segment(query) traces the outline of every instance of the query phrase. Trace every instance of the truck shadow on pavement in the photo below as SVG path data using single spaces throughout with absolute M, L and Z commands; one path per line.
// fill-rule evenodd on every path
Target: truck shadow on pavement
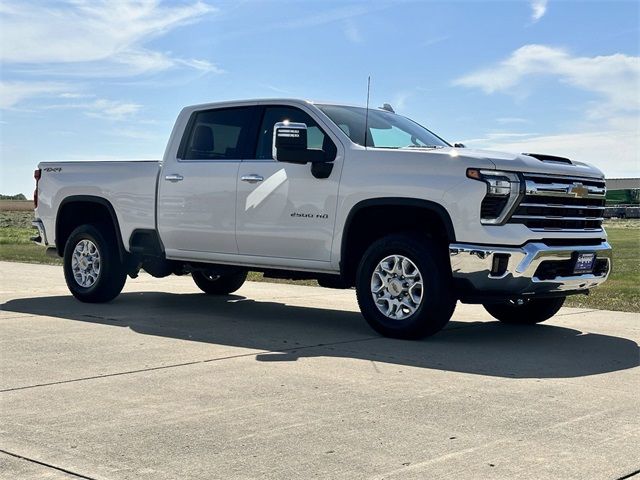
M 555 325 L 551 323 L 532 326 L 513 326 L 492 322 L 460 322 L 457 313 L 444 331 L 433 337 L 420 341 L 404 341 L 380 337 L 369 328 L 359 313 L 325 308 L 309 308 L 264 301 L 254 301 L 241 296 L 211 297 L 201 294 L 177 294 L 153 292 L 122 293 L 114 302 L 106 304 L 83 304 L 68 296 L 29 298 L 10 300 L 1 306 L 2 310 L 126 328 L 140 334 L 260 350 L 256 355 L 256 361 L 295 361 L 301 358 L 329 356 L 360 359 L 399 365 L 508 378 L 565 378 L 587 376 L 628 369 L 639 365 L 639 346 L 630 339 L 580 331 Z

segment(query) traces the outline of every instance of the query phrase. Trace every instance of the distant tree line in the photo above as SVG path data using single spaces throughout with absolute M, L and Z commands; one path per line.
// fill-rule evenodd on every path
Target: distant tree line
M 12 195 L 8 195 L 0 194 L 0 200 L 27 200 L 27 199 L 24 194 L 19 193 L 21 194 Z

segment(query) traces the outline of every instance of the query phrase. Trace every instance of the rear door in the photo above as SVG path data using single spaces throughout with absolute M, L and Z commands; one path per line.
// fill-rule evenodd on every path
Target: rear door
M 311 112 L 294 105 L 265 105 L 258 137 L 255 158 L 242 160 L 238 174 L 237 215 L 236 236 L 240 255 L 320 261 L 330 261 L 342 156 L 337 140 L 332 138 L 317 120 L 312 117 Z M 332 152 L 335 157 L 333 170 L 329 178 L 319 179 L 312 175 L 310 165 L 305 165 L 277 162 L 272 157 L 272 140 L 274 123 L 286 121 L 306 123 L 308 130 L 308 146 Z
M 165 164 L 159 180 L 158 199 L 158 228 L 169 258 L 202 258 L 197 253 L 213 253 L 238 254 L 235 237 L 237 173 L 242 158 L 253 155 L 256 135 L 256 106 L 243 106 L 199 111 L 192 113 L 174 163 Z

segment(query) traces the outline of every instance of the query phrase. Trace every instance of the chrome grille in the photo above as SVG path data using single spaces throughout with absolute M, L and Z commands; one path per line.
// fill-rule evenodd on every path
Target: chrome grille
M 535 231 L 600 231 L 602 226 L 606 192 L 605 181 L 600 179 L 536 174 L 524 174 L 525 188 L 524 193 L 517 207 L 507 223 L 520 223 Z

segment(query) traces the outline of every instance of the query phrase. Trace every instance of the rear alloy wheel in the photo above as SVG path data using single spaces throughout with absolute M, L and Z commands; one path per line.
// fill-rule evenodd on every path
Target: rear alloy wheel
M 452 315 L 456 302 L 451 286 L 451 273 L 446 261 L 445 251 L 432 239 L 416 234 L 393 234 L 374 242 L 364 254 L 357 273 L 356 290 L 359 305 L 363 315 L 371 327 L 383 335 L 397 338 L 416 339 L 435 334 L 444 327 Z
M 566 297 L 557 297 L 555 298 L 546 298 L 525 300 L 520 303 L 516 301 L 510 301 L 502 303 L 488 304 L 483 305 L 487 312 L 500 321 L 505 323 L 526 325 L 540 323 L 554 316 L 562 307 Z
M 90 239 L 83 239 L 77 243 L 73 251 L 71 259 L 71 266 L 75 280 L 82 288 L 90 288 L 95 284 L 99 277 L 101 268 L 100 261 L 100 253 L 96 245 Z
M 204 292 L 211 295 L 226 295 L 234 292 L 242 286 L 246 280 L 248 272 L 245 270 L 236 272 L 223 274 L 215 274 L 208 272 L 197 271 L 192 273 L 192 277 L 197 286 Z
M 107 302 L 118 296 L 124 286 L 126 279 L 126 270 L 120 257 L 115 237 L 107 226 L 83 225 L 74 230 L 69 237 L 65 246 L 64 255 L 64 272 L 67 285 L 72 294 L 80 301 L 91 303 Z

